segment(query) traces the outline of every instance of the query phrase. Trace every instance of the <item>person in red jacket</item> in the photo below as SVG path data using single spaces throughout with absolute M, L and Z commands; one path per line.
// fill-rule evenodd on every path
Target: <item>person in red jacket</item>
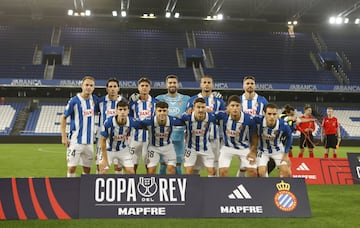
M 325 145 L 325 149 L 324 158 L 328 158 L 328 154 L 331 147 L 333 151 L 333 158 L 337 158 L 336 150 L 339 146 L 341 138 L 340 129 L 340 125 L 337 119 L 333 114 L 334 111 L 332 107 L 328 107 L 327 110 L 327 117 L 324 118 L 322 124 L 322 132 L 321 137 L 322 135 L 322 141 L 324 140 Z
M 312 109 L 310 105 L 305 105 L 304 108 L 304 115 L 300 117 L 300 122 L 297 126 L 297 130 L 301 132 L 300 141 L 300 152 L 298 156 L 300 158 L 304 157 L 303 156 L 305 146 L 306 147 L 308 148 L 310 158 L 313 158 L 314 156 L 313 150 L 315 146 L 314 141 L 313 134 L 312 134 L 315 130 L 315 119 L 312 115 Z

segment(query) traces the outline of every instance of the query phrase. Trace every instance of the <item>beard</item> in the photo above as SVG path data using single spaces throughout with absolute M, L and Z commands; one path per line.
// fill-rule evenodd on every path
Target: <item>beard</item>
M 170 87 L 168 90 L 169 93 L 172 94 L 176 93 L 177 92 L 177 88 L 175 87 Z

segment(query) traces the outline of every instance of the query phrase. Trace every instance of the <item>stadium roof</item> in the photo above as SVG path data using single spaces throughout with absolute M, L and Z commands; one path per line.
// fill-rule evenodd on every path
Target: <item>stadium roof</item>
M 291 20 L 298 20 L 302 23 L 306 23 L 317 24 L 327 22 L 330 16 L 337 16 L 341 14 L 350 17 L 350 21 L 355 20 L 360 14 L 360 1 L 356 0 L 0 0 L 1 4 L 0 13 L 0 18 L 24 18 L 38 20 L 67 17 L 67 13 L 68 9 L 81 10 L 91 10 L 91 17 L 100 19 L 113 18 L 111 11 L 115 10 L 119 12 L 123 9 L 127 11 L 128 18 L 138 18 L 145 13 L 152 13 L 159 18 L 165 18 L 166 8 L 173 13 L 178 12 L 181 19 L 202 19 L 208 16 L 216 15 L 220 13 L 224 15 L 224 20 L 235 21 L 261 21 L 275 23 L 282 23 Z

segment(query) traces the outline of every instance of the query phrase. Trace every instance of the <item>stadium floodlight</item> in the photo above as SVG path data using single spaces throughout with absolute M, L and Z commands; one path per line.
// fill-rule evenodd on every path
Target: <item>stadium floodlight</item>
M 91 15 L 91 11 L 89 10 L 85 10 L 85 16 L 90 16 Z
M 206 19 L 207 20 L 212 20 L 212 17 L 211 16 L 207 16 Z
M 146 14 L 145 12 L 142 17 L 145 18 L 149 17 L 148 16 L 147 12 Z
M 336 18 L 334 17 L 330 17 L 329 20 L 330 25 L 331 24 L 335 24 L 336 20 Z
M 155 17 L 154 13 L 150 13 L 149 16 L 150 17 Z
M 288 25 L 292 25 L 292 21 L 288 21 L 287 23 Z
M 118 15 L 117 11 L 112 11 L 112 15 L 113 17 L 117 17 Z
M 294 22 L 293 20 L 293 25 L 297 25 L 298 23 L 299 22 L 295 20 Z
M 67 15 L 72 16 L 73 16 L 74 12 L 74 10 L 70 9 L 67 11 Z
M 223 20 L 223 14 L 217 14 L 217 18 L 215 19 L 219 20 Z
M 175 18 L 179 18 L 180 17 L 180 13 L 176 12 L 174 15 Z
M 355 24 L 359 24 L 360 23 L 360 19 L 358 18 L 355 19 Z
M 166 18 L 170 18 L 171 16 L 171 12 L 166 12 L 165 15 Z
M 343 18 L 341 17 L 336 17 L 336 19 L 335 23 L 338 24 L 342 24 L 343 22 Z
M 79 13 L 78 12 L 74 12 L 73 16 L 74 15 L 75 16 L 79 16 Z
M 344 24 L 348 24 L 349 22 L 349 18 L 344 18 Z
M 121 16 L 124 17 L 128 16 L 127 15 L 127 12 L 124 10 L 121 11 Z

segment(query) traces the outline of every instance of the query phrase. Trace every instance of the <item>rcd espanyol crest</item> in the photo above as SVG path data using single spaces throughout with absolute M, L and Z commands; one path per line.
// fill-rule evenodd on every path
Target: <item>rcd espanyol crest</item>
M 150 197 L 152 197 L 157 192 L 158 188 L 155 177 L 139 177 L 139 180 L 137 185 L 137 189 L 140 195 L 147 198 Z
M 281 182 L 276 184 L 276 186 L 279 191 L 275 194 L 274 199 L 274 201 L 277 207 L 281 210 L 287 212 L 293 211 L 296 208 L 297 204 L 297 199 L 295 195 L 291 192 L 289 191 L 290 189 L 290 184 L 285 182 L 282 180 Z

